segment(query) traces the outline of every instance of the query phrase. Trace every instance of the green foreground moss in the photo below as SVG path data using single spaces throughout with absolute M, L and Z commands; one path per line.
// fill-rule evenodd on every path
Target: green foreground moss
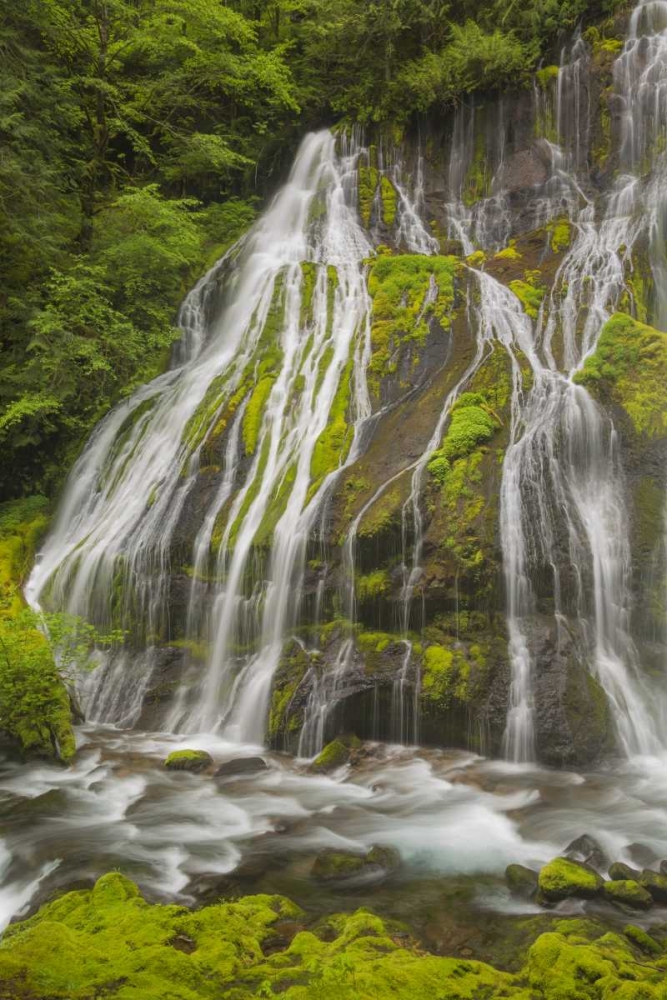
M 27 612 L 21 590 L 22 584 L 33 563 L 36 548 L 48 524 L 48 502 L 44 497 L 35 496 L 0 505 L 0 733 L 5 735 L 23 751 L 35 755 L 70 760 L 75 751 L 75 741 L 71 723 L 71 710 L 69 697 L 56 668 L 51 648 L 43 634 L 35 627 L 34 618 Z
M 175 905 L 152 905 L 143 900 L 135 884 L 117 872 L 100 878 L 93 889 L 69 893 L 43 907 L 34 917 L 11 926 L 0 943 L 0 997 L 4 1000 L 91 1000 L 102 996 L 115 1000 L 240 1000 L 280 996 L 287 1000 L 380 1000 L 413 1000 L 431 995 L 435 1000 L 490 1000 L 494 998 L 538 1000 L 666 1000 L 667 959 L 663 946 L 635 927 L 628 927 L 625 934 L 606 933 L 599 925 L 583 920 L 556 920 L 551 931 L 536 938 L 519 973 L 510 974 L 476 961 L 438 957 L 422 952 L 401 925 L 381 919 L 367 910 L 331 916 L 307 930 L 305 913 L 283 896 L 256 895 L 194 911 Z

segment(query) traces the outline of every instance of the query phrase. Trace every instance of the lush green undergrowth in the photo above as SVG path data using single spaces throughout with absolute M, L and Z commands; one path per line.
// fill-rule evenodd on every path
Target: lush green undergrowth
M 91 1000 L 102 997 L 117 1000 L 241 1000 L 279 996 L 289 1000 L 412 1000 L 429 996 L 437 1000 L 488 1000 L 501 997 L 528 1000 L 663 1000 L 667 995 L 667 958 L 662 943 L 631 925 L 622 933 L 611 933 L 590 920 L 554 920 L 552 930 L 539 936 L 529 948 L 519 973 L 509 974 L 477 961 L 438 957 L 422 952 L 405 927 L 382 919 L 365 909 L 327 917 L 310 926 L 304 913 L 286 898 L 265 895 L 251 896 L 192 911 L 178 905 L 151 905 L 143 900 L 135 884 L 117 872 L 101 877 L 93 889 L 71 892 L 46 905 L 33 917 L 8 929 L 0 945 L 0 999 L 5 1000 Z
M 37 544 L 48 523 L 48 504 L 44 497 L 34 496 L 26 500 L 0 505 L 0 731 L 26 751 L 67 760 L 73 756 L 75 745 L 70 718 L 71 714 L 69 698 L 56 668 L 52 651 L 46 639 L 36 626 L 35 616 L 25 608 L 20 586 L 32 563 Z

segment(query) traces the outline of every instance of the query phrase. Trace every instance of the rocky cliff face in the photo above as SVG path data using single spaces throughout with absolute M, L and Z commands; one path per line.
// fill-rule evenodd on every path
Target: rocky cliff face
M 629 84 L 618 70 L 623 41 L 593 34 L 574 43 L 560 68 L 541 69 L 531 91 L 476 100 L 410 136 L 342 137 L 291 180 L 308 188 L 303 246 L 277 262 L 263 291 L 256 260 L 277 241 L 299 243 L 279 198 L 269 223 L 213 272 L 186 304 L 182 320 L 195 347 L 185 380 L 176 369 L 103 427 L 74 475 L 95 468 L 99 515 L 87 520 L 91 495 L 73 497 L 70 512 L 80 534 L 54 538 L 43 577 L 46 599 L 127 628 L 142 657 L 129 708 L 118 677 L 128 670 L 128 654 L 103 668 L 88 705 L 91 714 L 148 727 L 225 724 L 252 736 L 265 728 L 273 746 L 311 754 L 336 733 L 470 748 L 559 764 L 585 763 L 639 738 L 639 706 L 665 658 L 664 526 L 667 444 L 667 335 L 643 324 L 662 322 L 655 287 L 655 221 L 639 198 L 625 205 L 618 177 L 634 169 L 634 185 L 648 193 L 653 175 L 644 164 L 626 160 Z M 132 511 L 125 533 L 104 534 L 115 502 Z M 619 524 L 630 544 L 616 546 Z M 119 501 L 134 466 L 137 479 Z

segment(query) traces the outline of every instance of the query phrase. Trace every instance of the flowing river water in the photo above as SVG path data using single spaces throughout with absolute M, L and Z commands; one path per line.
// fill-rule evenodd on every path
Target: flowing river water
M 467 256 L 477 354 L 446 399 L 425 450 L 410 467 L 411 486 L 404 513 L 400 620 L 406 654 L 391 700 L 396 745 L 367 745 L 354 766 L 326 777 L 309 772 L 306 758 L 318 751 L 348 668 L 350 646 L 343 643 L 335 670 L 311 691 L 298 759 L 264 752 L 267 770 L 228 781 L 163 770 L 162 758 L 178 746 L 208 749 L 217 762 L 261 752 L 271 686 L 286 636 L 298 620 L 307 543 L 317 529 L 337 472 L 315 475 L 318 444 L 346 380 L 353 428 L 346 464 L 361 455 L 374 420 L 366 377 L 370 353 L 370 305 L 364 262 L 374 250 L 356 211 L 359 161 L 368 155 L 360 136 L 321 132 L 305 138 L 288 181 L 255 228 L 196 287 L 183 304 L 176 365 L 110 413 L 95 431 L 71 474 L 57 519 L 26 589 L 30 603 L 133 629 L 133 646 L 106 659 L 80 689 L 89 723 L 79 730 L 80 750 L 72 769 L 6 760 L 0 766 L 0 923 L 57 888 L 88 882 L 106 870 L 121 867 L 153 897 L 195 901 L 234 879 L 244 888 L 272 888 L 305 899 L 308 895 L 307 865 L 321 847 L 396 846 L 406 886 L 455 876 L 489 876 L 475 889 L 474 906 L 516 910 L 497 878 L 511 861 L 540 865 L 584 832 L 596 837 L 612 859 L 633 861 L 633 843 L 667 858 L 667 774 L 660 694 L 646 685 L 629 632 L 629 562 L 622 470 L 612 421 L 572 377 L 595 348 L 600 331 L 626 291 L 625 276 L 635 243 L 648 239 L 656 292 L 655 323 L 665 328 L 665 134 L 667 127 L 667 2 L 641 2 L 614 67 L 614 87 L 621 106 L 621 170 L 604 198 L 591 201 L 581 186 L 588 50 L 580 39 L 564 53 L 557 88 L 557 134 L 549 144 L 550 176 L 533 204 L 536 226 L 567 214 L 574 234 L 551 296 L 532 320 L 516 297 L 469 258 L 477 248 L 502 249 L 511 230 L 501 148 L 491 193 L 470 208 L 462 190 L 471 132 L 469 110 L 460 109 L 454 129 L 449 174 L 448 228 Z M 503 762 L 417 747 L 419 674 L 408 638 L 422 556 L 424 475 L 460 391 L 492 346 L 507 352 L 512 372 L 512 425 L 502 473 L 500 516 L 511 676 Z M 533 579 L 547 566 L 553 575 L 556 621 L 577 620 L 579 647 L 608 697 L 622 755 L 608 770 L 579 774 L 534 765 Z M 207 438 L 223 419 L 229 423 L 221 479 L 203 514 L 193 547 L 186 630 L 189 643 L 210 642 L 205 669 L 193 661 L 161 734 L 133 730 L 156 662 L 156 642 L 169 615 L 170 554 L 179 520 L 205 460 Z M 394 154 L 378 163 L 396 185 L 399 241 L 411 253 L 432 254 L 438 249 L 424 222 L 421 158 L 410 186 Z M 246 427 L 247 386 L 256 382 L 265 388 L 249 462 L 239 463 L 239 440 Z M 344 542 L 346 612 L 353 622 L 355 544 L 361 511 Z M 566 538 L 573 592 L 564 593 L 555 538 Z M 273 537 L 269 554 L 258 570 L 254 542 L 268 521 Z M 261 367 L 277 330 L 280 351 L 270 375 Z M 223 511 L 225 526 L 211 560 L 212 541 Z M 647 154 L 657 159 L 648 178 L 641 170 Z M 523 364 L 531 371 L 531 388 L 524 389 Z M 302 337 L 304 311 L 309 313 L 308 338 Z

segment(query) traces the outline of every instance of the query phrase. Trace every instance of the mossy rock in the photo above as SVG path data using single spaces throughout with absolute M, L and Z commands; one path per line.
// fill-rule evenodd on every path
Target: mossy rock
M 327 773 L 345 765 L 350 760 L 351 748 L 341 739 L 335 739 L 325 746 L 324 748 L 311 764 L 311 770 L 316 772 Z
M 205 770 L 213 765 L 213 759 L 206 751 L 189 749 L 185 749 L 171 752 L 164 761 L 164 765 L 167 769 L 177 771 L 186 771 L 197 773 Z
M 560 857 L 553 860 L 541 869 L 538 880 L 539 889 L 546 900 L 556 902 L 571 897 L 591 898 L 599 894 L 605 884 L 603 879 L 591 866 L 565 858 Z
M 510 864 L 505 871 L 505 876 L 507 884 L 512 894 L 527 899 L 531 898 L 536 894 L 538 887 L 538 873 L 520 864 Z
M 400 865 L 401 861 L 399 852 L 393 848 L 375 845 L 364 855 L 351 852 L 337 851 L 328 849 L 320 853 L 314 863 L 311 873 L 314 878 L 324 882 L 343 881 L 360 876 L 369 875 L 388 874 L 396 870 Z
M 640 910 L 647 910 L 652 906 L 653 902 L 651 894 L 635 880 L 614 880 L 605 883 L 603 889 L 605 897 L 608 901 Z
M 639 878 L 639 884 L 645 888 L 651 895 L 655 901 L 663 904 L 667 904 L 667 876 L 660 874 L 648 869 L 644 869 Z
M 620 862 L 614 862 L 609 868 L 609 878 L 614 881 L 621 880 L 625 881 L 628 880 L 638 881 L 640 877 L 641 873 L 639 870 L 635 869 L 624 863 Z
M 343 880 L 360 875 L 366 866 L 367 862 L 365 855 L 332 850 L 325 850 L 320 853 L 314 862 L 311 873 L 314 878 L 324 882 Z
M 624 934 L 643 952 L 648 955 L 656 956 L 662 953 L 663 949 L 659 943 L 650 935 L 644 930 L 634 925 L 629 925 L 624 928 Z

